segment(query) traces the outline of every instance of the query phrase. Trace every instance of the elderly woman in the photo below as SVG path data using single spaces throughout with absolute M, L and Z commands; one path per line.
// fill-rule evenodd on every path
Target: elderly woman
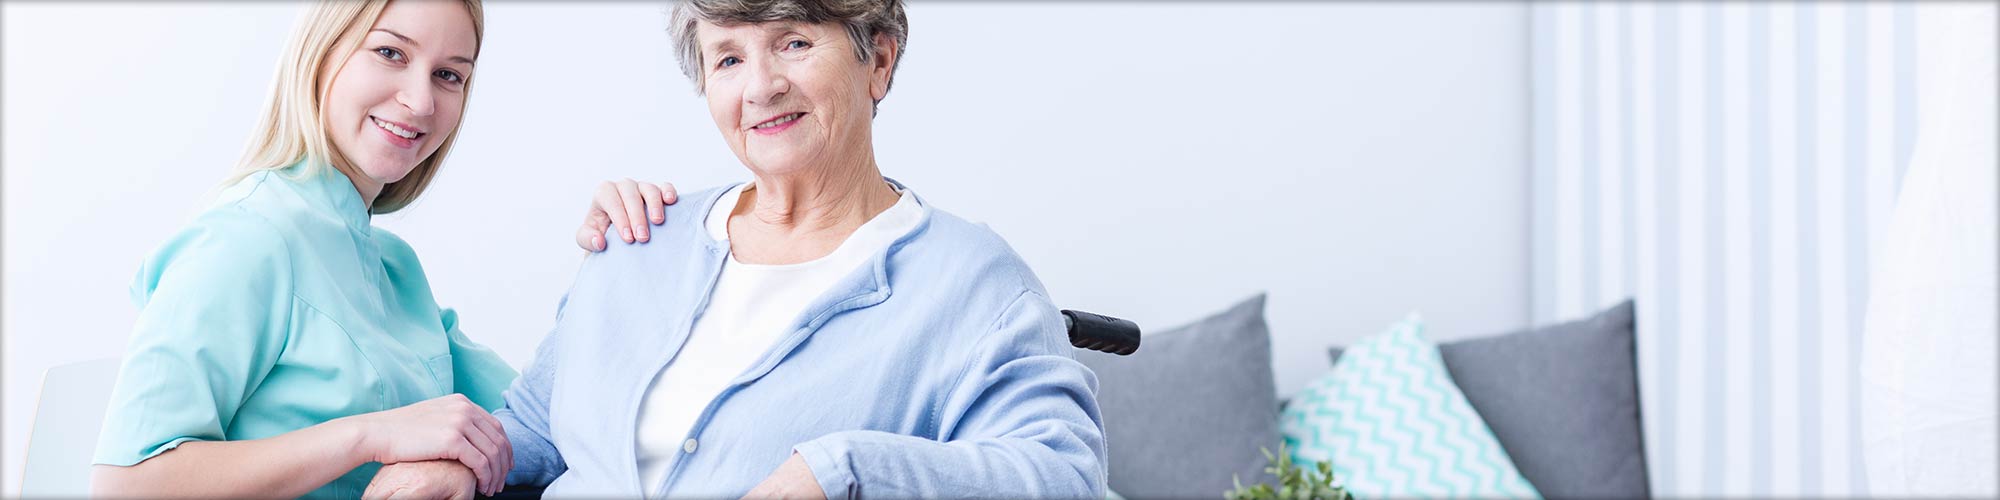
M 993 231 L 938 209 L 880 172 L 872 146 L 873 110 L 889 90 L 908 32 L 900 0 L 693 0 L 675 6 L 671 29 L 682 67 L 704 97 L 721 136 L 752 176 L 752 182 L 683 195 L 648 242 L 615 245 L 587 259 L 558 311 L 555 327 L 496 412 L 515 454 L 508 484 L 545 485 L 550 496 L 685 497 L 1103 497 L 1106 453 L 1093 373 L 1073 359 L 1059 314 L 1026 264 Z

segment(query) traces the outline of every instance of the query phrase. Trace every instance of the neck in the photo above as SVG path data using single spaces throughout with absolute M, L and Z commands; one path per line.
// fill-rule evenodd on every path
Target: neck
M 860 226 L 895 204 L 899 196 L 883 179 L 871 157 L 847 166 L 779 175 L 756 173 L 754 184 L 742 193 L 729 221 L 733 251 L 741 261 L 757 263 L 796 263 L 818 258 L 830 253 Z
M 341 165 L 335 161 L 334 170 L 341 175 L 345 176 L 356 189 L 362 200 L 362 207 L 372 207 L 374 201 L 383 189 L 384 185 L 375 181 L 367 176 L 355 173 L 351 167 Z
M 733 214 L 744 216 L 746 222 L 766 230 L 784 234 L 831 232 L 848 233 L 895 203 L 897 195 L 883 179 L 873 161 L 868 161 L 852 167 L 820 169 L 784 175 L 757 174 L 753 185 L 744 191 Z
M 374 200 L 378 197 L 383 186 L 379 184 L 375 184 L 371 182 L 363 183 L 365 182 L 355 182 L 356 189 L 362 200 L 362 207 L 372 207 Z M 349 180 L 353 180 L 352 175 Z

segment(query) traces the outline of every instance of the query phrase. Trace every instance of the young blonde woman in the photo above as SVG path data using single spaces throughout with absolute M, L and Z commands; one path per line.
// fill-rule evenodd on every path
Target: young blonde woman
M 237 173 L 200 215 L 146 260 L 130 291 L 141 309 L 94 456 L 93 493 L 113 497 L 247 497 L 463 496 L 498 493 L 512 464 L 511 446 L 492 411 L 517 371 L 458 331 L 455 312 L 437 306 L 413 248 L 388 231 L 371 226 L 371 215 L 396 211 L 411 203 L 435 176 L 456 137 L 484 31 L 480 1 L 324 1 L 311 7 L 288 43 L 265 116 Z M 673 187 L 625 181 L 602 184 L 577 242 L 588 249 L 604 248 L 603 228 L 614 221 L 627 241 L 648 239 L 645 218 L 661 222 L 662 204 L 674 202 Z M 414 471 L 462 478 L 444 490 L 417 492 L 369 488 L 379 469 L 387 476 Z

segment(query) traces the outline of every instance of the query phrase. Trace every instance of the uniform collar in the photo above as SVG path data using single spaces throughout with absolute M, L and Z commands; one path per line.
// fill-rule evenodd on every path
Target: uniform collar
M 292 179 L 300 185 L 302 193 L 316 205 L 330 210 L 352 229 L 365 234 L 371 231 L 371 214 L 352 181 L 344 174 L 332 166 L 323 163 L 309 165 L 310 160 L 304 160 L 281 170 L 287 178 Z

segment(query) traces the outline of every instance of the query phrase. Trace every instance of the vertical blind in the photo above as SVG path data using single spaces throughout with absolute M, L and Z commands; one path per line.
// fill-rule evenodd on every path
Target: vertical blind
M 1538 3 L 1531 9 L 1532 113 L 1532 319 L 1539 325 L 1580 317 L 1629 297 L 1636 297 L 1643 414 L 1653 492 L 1665 496 L 1840 496 L 1868 492 L 1860 446 L 1859 357 L 1868 293 L 1870 250 L 1882 232 L 1915 140 L 1915 6 L 1905 2 L 1778 2 Z

